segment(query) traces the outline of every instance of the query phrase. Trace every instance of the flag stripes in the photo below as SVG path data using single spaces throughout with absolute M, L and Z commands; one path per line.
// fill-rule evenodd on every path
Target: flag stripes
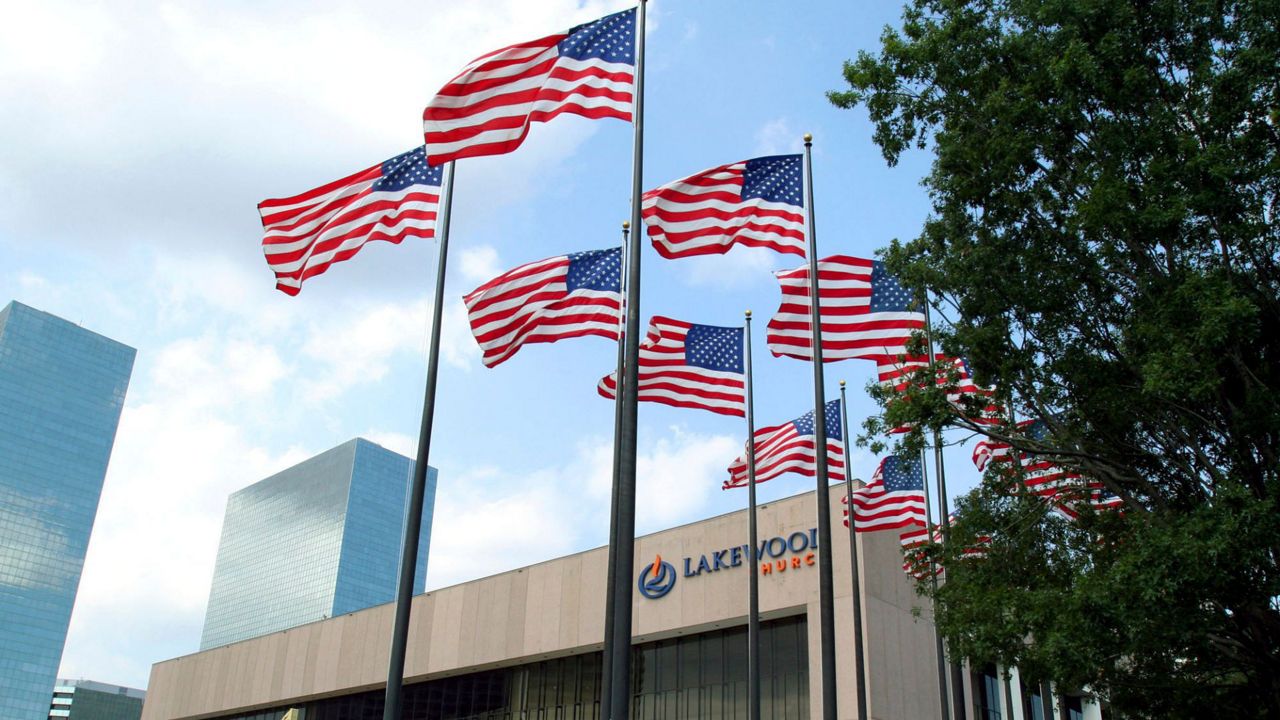
M 922 465 L 919 459 L 910 459 L 891 455 L 883 459 L 873 475 L 871 483 L 852 492 L 852 508 L 845 509 L 847 526 L 849 510 L 852 511 L 855 532 L 868 532 L 900 528 L 925 524 L 926 512 L 924 494 Z
M 763 482 L 789 472 L 794 472 L 812 477 L 816 475 L 816 447 L 813 411 L 784 424 L 757 429 L 755 433 L 756 482 Z M 844 480 L 845 451 L 841 433 L 839 400 L 827 402 L 825 410 L 826 448 L 829 480 L 836 482 Z M 724 488 L 745 487 L 749 481 L 745 452 L 727 468 L 731 478 L 724 483 Z
M 825 362 L 854 358 L 908 355 L 906 344 L 914 332 L 924 330 L 924 313 L 909 310 L 910 299 L 907 293 L 884 269 L 879 261 L 836 255 L 818 261 L 821 335 Z M 808 265 L 796 269 L 774 273 L 781 285 L 782 303 L 767 327 L 766 340 L 773 355 L 812 360 L 811 306 Z
M 745 377 L 743 369 L 743 329 L 698 325 L 656 315 L 651 321 L 647 335 L 639 347 L 638 378 L 638 400 L 656 402 L 673 406 L 706 410 L 724 415 L 745 416 Z M 617 377 L 615 371 L 602 378 L 597 387 L 598 394 L 610 399 L 616 398 Z
M 661 256 L 669 259 L 725 253 L 735 244 L 751 247 L 764 247 L 783 253 L 805 256 L 804 214 L 801 177 L 802 155 L 790 155 L 761 158 L 723 165 L 669 183 L 643 194 L 642 217 L 655 249 Z
M 408 238 L 430 238 L 434 236 L 441 189 L 441 169 L 427 166 L 422 148 L 416 148 L 370 168 L 295 196 L 264 200 L 258 206 L 264 230 L 262 245 L 266 261 L 276 277 L 278 289 L 290 295 L 297 295 L 306 279 L 326 272 L 330 265 L 352 258 L 370 241 L 380 240 L 397 244 Z
M 482 362 L 488 367 L 496 366 L 510 357 L 525 344 L 554 342 L 562 339 L 591 335 L 617 340 L 620 336 L 621 298 L 621 248 L 616 248 L 554 257 L 522 265 L 482 285 L 464 297 L 471 329 L 482 350 Z
M 461 158 L 508 153 L 522 144 L 532 122 L 545 122 L 565 112 L 590 118 L 615 118 L 631 121 L 635 74 L 635 8 L 543 38 L 509 46 L 476 58 L 446 84 L 428 104 L 423 113 L 426 152 L 433 165 Z

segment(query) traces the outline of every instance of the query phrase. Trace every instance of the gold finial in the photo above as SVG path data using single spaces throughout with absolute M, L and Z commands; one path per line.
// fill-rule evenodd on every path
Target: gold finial
M 748 310 L 745 311 L 745 317 L 749 319 L 752 315 L 752 311 L 748 309 Z
M 843 388 L 845 387 L 846 383 L 846 381 L 844 380 L 840 380 L 839 383 L 840 387 Z
M 813 136 L 811 133 L 805 133 L 803 137 L 804 142 L 807 144 L 812 142 Z
M 630 227 L 630 223 L 627 219 L 622 222 L 622 228 L 627 231 Z

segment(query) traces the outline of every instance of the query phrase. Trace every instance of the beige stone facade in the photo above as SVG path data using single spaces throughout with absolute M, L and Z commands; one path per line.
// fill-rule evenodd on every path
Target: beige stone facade
M 599 548 L 417 596 L 413 601 L 405 675 L 407 683 L 601 649 L 607 549 Z M 378 688 L 385 683 L 394 606 L 385 605 L 155 664 L 142 719 L 212 718 Z M 860 536 L 866 657 L 871 716 L 880 720 L 911 720 L 938 716 L 937 672 L 933 628 L 926 608 L 917 618 L 912 609 L 924 604 L 903 572 L 897 532 L 882 532 Z M 749 563 L 744 559 L 734 568 L 730 551 L 720 556 L 722 566 L 689 577 L 705 554 L 709 568 L 715 566 L 715 552 L 747 544 L 745 510 L 637 538 L 636 573 L 660 556 L 677 568 L 677 579 L 669 594 L 653 600 L 641 596 L 634 581 L 633 629 L 636 643 L 746 624 Z M 793 539 L 793 545 L 770 562 L 771 570 L 760 577 L 760 605 L 765 618 L 804 614 L 808 617 L 810 708 L 820 708 L 818 569 L 814 550 L 791 551 L 804 545 L 816 523 L 815 495 L 808 493 L 760 506 L 759 537 Z M 832 487 L 835 595 L 839 718 L 855 718 L 851 585 L 848 535 L 839 518 L 843 488 Z

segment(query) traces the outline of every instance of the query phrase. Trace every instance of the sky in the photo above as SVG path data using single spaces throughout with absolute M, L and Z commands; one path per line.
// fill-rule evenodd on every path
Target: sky
M 297 298 L 278 292 L 261 253 L 260 199 L 294 195 L 421 145 L 421 110 L 437 89 L 475 56 L 565 29 L 630 5 L 612 0 L 487 0 L 483 2 L 40 2 L 0 1 L 0 108 L 0 305 L 17 299 L 138 349 L 59 674 L 145 688 L 152 663 L 197 650 L 227 495 L 358 435 L 413 457 L 421 414 L 436 249 L 435 242 L 371 243 L 355 258 L 307 281 Z M 600 337 L 529 346 L 495 369 L 485 369 L 466 324 L 461 295 L 508 268 L 549 256 L 616 245 L 629 212 L 632 126 L 565 116 L 536 126 L 514 154 L 459 162 L 446 284 L 436 424 L 429 462 L 440 470 L 427 588 L 438 588 L 606 544 L 613 408 L 594 388 L 615 363 L 615 346 Z M 894 238 L 913 238 L 929 213 L 927 152 L 913 151 L 889 168 L 874 143 L 865 111 L 835 109 L 823 94 L 843 87 L 840 64 L 862 50 L 876 50 L 883 26 L 899 21 L 898 3 L 824 0 L 796 4 L 708 0 L 655 0 L 648 5 L 644 178 L 646 189 L 724 162 L 802 150 L 802 134 L 812 132 L 818 254 L 872 255 Z M 709 258 L 666 261 L 644 245 L 641 323 L 656 313 L 707 324 L 734 325 L 754 311 L 756 427 L 792 420 L 814 407 L 810 364 L 767 354 L 763 326 L 781 298 L 772 271 L 800 266 L 799 258 L 751 248 Z M 642 534 L 740 509 L 746 492 L 719 489 L 746 436 L 742 419 L 644 403 L 640 408 L 637 529 Z M 853 424 L 876 412 L 865 391 L 875 364 L 856 360 L 827 365 L 828 398 L 847 379 Z M 953 498 L 977 482 L 965 446 L 948 449 L 948 480 Z M 761 502 L 813 489 L 812 479 L 790 474 L 760 486 Z M 858 448 L 850 452 L 855 476 L 870 477 L 878 459 Z

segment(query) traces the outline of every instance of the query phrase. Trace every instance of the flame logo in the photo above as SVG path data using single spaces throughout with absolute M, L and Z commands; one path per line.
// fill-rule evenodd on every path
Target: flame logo
M 668 594 L 675 585 L 677 574 L 675 568 L 669 563 L 662 560 L 659 553 L 652 564 L 644 566 L 638 578 L 637 587 L 642 596 L 649 599 L 658 599 Z

